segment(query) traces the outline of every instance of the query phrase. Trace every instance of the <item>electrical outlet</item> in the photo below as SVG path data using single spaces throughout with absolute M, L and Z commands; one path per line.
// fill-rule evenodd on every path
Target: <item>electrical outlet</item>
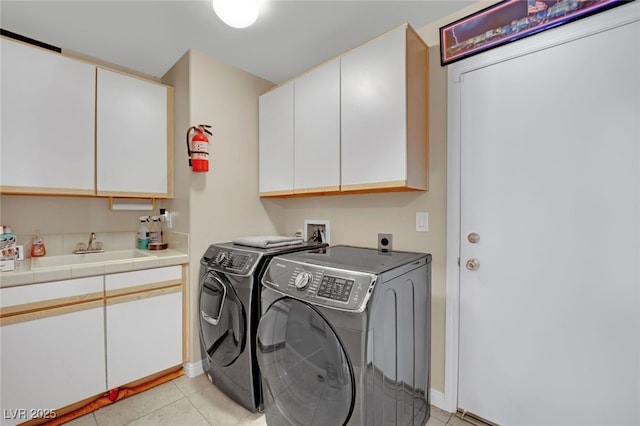
M 379 233 L 378 236 L 378 250 L 382 252 L 388 252 L 392 250 L 392 234 L 383 233 Z

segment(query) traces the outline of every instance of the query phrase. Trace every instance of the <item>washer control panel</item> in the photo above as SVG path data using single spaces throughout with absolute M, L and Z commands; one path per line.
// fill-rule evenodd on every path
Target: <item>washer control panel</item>
M 239 275 L 249 275 L 253 273 L 258 262 L 261 256 L 257 253 L 248 251 L 236 250 L 226 248 L 214 245 L 211 245 L 207 250 L 200 261 L 205 266 L 220 272 Z
M 317 305 L 344 310 L 360 312 L 364 311 L 376 282 L 376 275 L 360 272 L 309 264 L 281 258 L 275 257 L 270 263 L 262 278 L 263 285 L 285 295 Z

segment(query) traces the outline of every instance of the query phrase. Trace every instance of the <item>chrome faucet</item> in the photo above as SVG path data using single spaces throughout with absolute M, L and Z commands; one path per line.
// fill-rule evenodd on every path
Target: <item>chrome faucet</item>
M 96 235 L 93 231 L 90 236 L 89 241 L 87 245 L 87 251 L 93 251 L 96 249 L 93 247 L 93 243 L 96 239 Z
M 99 253 L 104 252 L 102 247 L 102 243 L 96 240 L 96 233 L 92 232 L 89 239 L 88 243 L 86 246 L 82 243 L 78 243 L 77 249 L 72 253 L 76 254 L 80 254 Z

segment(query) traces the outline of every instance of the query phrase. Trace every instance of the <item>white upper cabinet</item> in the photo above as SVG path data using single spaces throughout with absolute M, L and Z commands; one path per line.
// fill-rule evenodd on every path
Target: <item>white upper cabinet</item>
M 259 132 L 260 136 L 259 153 L 259 191 L 261 195 L 285 195 L 293 193 L 294 165 L 294 83 L 292 81 L 259 97 Z
M 285 196 L 366 192 L 428 190 L 428 47 L 408 24 L 405 24 L 297 77 L 260 97 L 260 196 Z
M 0 93 L 2 105 L 1 122 L 0 191 L 5 194 L 104 196 L 119 196 L 153 198 L 172 198 L 172 148 L 173 92 L 171 87 L 129 75 L 98 68 L 94 64 L 70 58 L 54 52 L 0 37 L 0 48 L 2 64 Z
M 170 87 L 133 77 L 120 73 L 98 68 L 97 81 L 97 106 L 96 133 L 97 159 L 96 163 L 97 195 L 112 196 L 170 197 L 172 193 L 170 156 L 169 129 L 172 117 L 172 91 Z
M 0 50 L 2 66 L 0 95 L 1 101 L 1 131 L 0 190 L 4 193 L 79 195 L 94 195 L 95 66 L 84 62 L 73 60 L 51 51 L 0 38 Z
M 296 79 L 294 83 L 294 115 L 295 119 L 294 132 L 294 193 L 334 192 L 339 190 L 340 186 L 340 59 L 335 59 L 316 68 Z
M 375 39 L 349 52 L 342 57 L 341 72 L 341 131 L 342 191 L 362 190 L 413 189 L 428 190 L 428 48 L 409 26 L 402 26 Z

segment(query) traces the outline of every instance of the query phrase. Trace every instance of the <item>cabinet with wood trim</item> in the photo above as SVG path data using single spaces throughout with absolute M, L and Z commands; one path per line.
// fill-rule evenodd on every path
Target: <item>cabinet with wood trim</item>
M 128 74 L 104 68 L 51 51 L 2 37 L 0 47 L 2 58 L 2 155 L 0 159 L 0 193 L 7 194 L 98 196 L 104 197 L 172 198 L 173 194 L 173 89 L 169 86 Z
M 357 191 L 375 192 L 379 191 L 428 190 L 428 48 L 419 36 L 408 24 L 380 36 L 341 57 L 341 167 L 342 173 L 341 190 L 346 192 Z
M 287 195 L 293 193 L 294 153 L 294 111 L 293 107 L 294 83 L 290 82 L 259 97 L 259 191 L 262 196 L 276 196 Z
M 105 372 L 104 297 L 102 276 L 69 280 L 0 289 L 0 338 L 2 350 L 0 374 L 1 399 L 0 404 L 5 411 L 1 425 L 12 425 L 23 422 L 39 413 L 51 417 L 53 413 L 45 410 L 54 410 L 106 391 Z
M 98 196 L 134 196 L 156 198 L 172 197 L 172 145 L 169 141 L 172 134 L 172 88 L 115 71 L 97 68 L 96 145 L 96 190 Z
M 260 96 L 260 196 L 268 197 L 369 192 L 428 190 L 429 161 L 428 152 L 428 47 L 410 25 L 404 24 Z M 270 185 L 277 176 L 281 176 L 276 187 Z
M 186 265 L 171 266 L 105 275 L 11 287 L 0 288 L 0 339 L 2 350 L 0 374 L 0 406 L 9 409 L 25 409 L 27 414 L 42 409 L 59 410 L 58 415 L 69 410 L 70 405 L 113 389 L 180 366 L 186 358 L 184 302 L 183 291 L 186 280 Z M 0 424 L 13 425 L 28 420 L 16 414 L 15 419 L 3 418 Z
M 0 37 L 0 52 L 2 64 L 1 83 L 2 102 L 1 125 L 2 154 L 0 158 L 0 190 L 4 193 L 79 195 L 91 195 L 95 194 L 94 170 L 95 66 L 84 62 L 74 60 L 43 48 L 38 48 Z
M 184 360 L 183 351 L 182 266 L 171 266 L 162 268 L 120 273 L 105 276 L 106 309 L 105 316 L 107 372 L 107 388 L 111 389 L 172 367 L 179 366 Z

